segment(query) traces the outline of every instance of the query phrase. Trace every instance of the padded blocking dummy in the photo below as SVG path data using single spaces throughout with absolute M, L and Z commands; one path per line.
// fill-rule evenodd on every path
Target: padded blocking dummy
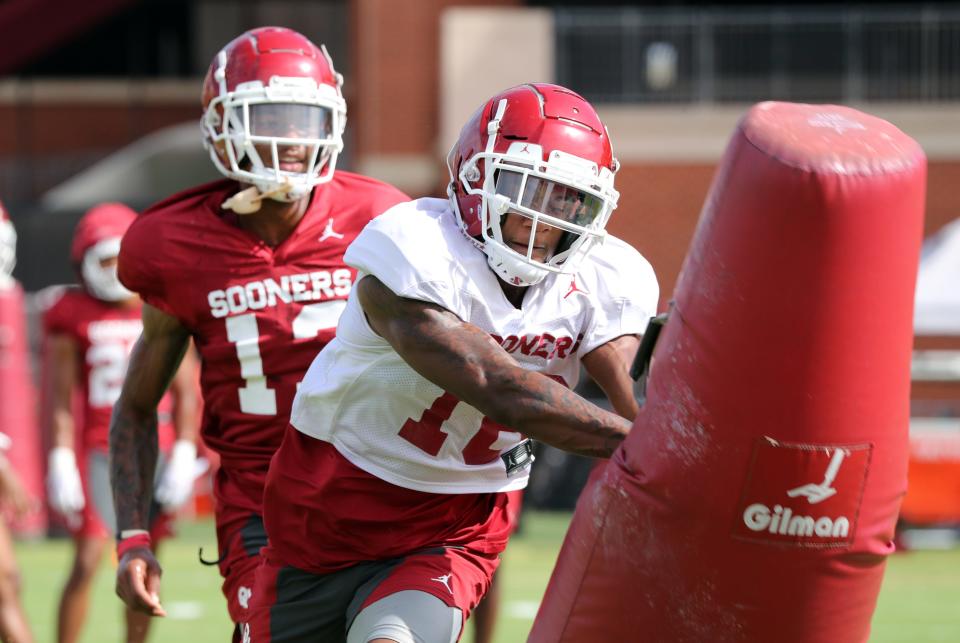
M 41 436 L 37 420 L 36 405 L 36 390 L 30 367 L 24 300 L 24 294 L 20 285 L 11 279 L 7 284 L 0 284 L 0 432 L 4 432 L 13 442 L 6 456 L 17 473 L 24 488 L 33 498 L 40 499 L 44 498 L 43 477 L 43 457 L 41 453 Z M 39 535 L 46 527 L 44 512 L 31 512 L 22 519 L 12 523 L 13 530 L 22 535 Z
M 918 144 L 884 120 L 845 107 L 767 102 L 755 106 L 741 119 L 718 168 L 678 283 L 674 304 L 653 355 L 646 400 L 627 440 L 583 492 L 529 640 L 537 642 L 652 641 L 734 641 L 825 642 L 866 640 L 906 483 L 913 298 L 923 220 L 926 160 Z

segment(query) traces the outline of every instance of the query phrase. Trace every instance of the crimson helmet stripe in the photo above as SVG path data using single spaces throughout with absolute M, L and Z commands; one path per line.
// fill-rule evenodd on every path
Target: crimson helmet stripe
M 331 179 L 343 142 L 342 136 L 346 120 L 346 105 L 341 91 L 342 77 L 335 69 L 327 51 L 296 31 L 280 27 L 264 27 L 249 31 L 231 41 L 215 56 L 205 77 L 202 97 L 204 142 L 217 169 L 228 178 L 254 185 L 263 193 L 271 193 L 271 198 L 289 201 L 302 197 L 315 186 Z M 322 135 L 253 136 L 249 127 L 250 112 L 265 103 L 318 107 L 326 120 Z M 305 148 L 308 152 L 294 161 L 278 161 L 282 149 L 292 150 Z M 300 164 L 300 168 L 284 167 L 284 163 Z
M 448 193 L 462 228 L 491 259 L 491 266 L 498 275 L 512 283 L 518 278 L 526 285 L 536 283 L 548 273 L 568 271 L 602 240 L 604 227 L 619 197 L 613 186 L 613 177 L 618 168 L 607 131 L 595 109 L 579 94 L 558 85 L 535 83 L 517 86 L 501 92 L 484 103 L 463 128 L 447 159 L 451 180 Z M 508 164 L 528 176 L 549 183 L 565 185 L 598 201 L 597 215 L 589 225 L 562 227 L 572 234 L 568 244 L 547 261 L 535 261 L 529 253 L 524 257 L 503 244 L 498 215 L 514 211 L 555 226 L 557 222 L 494 193 L 494 172 Z

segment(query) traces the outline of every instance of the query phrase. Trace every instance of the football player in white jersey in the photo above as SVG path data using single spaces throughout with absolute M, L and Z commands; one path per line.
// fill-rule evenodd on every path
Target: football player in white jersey
M 609 457 L 623 440 L 638 409 L 628 371 L 649 318 L 655 314 L 659 293 L 652 267 L 635 249 L 603 231 L 619 197 L 613 182 L 617 167 L 606 130 L 592 106 L 576 93 L 556 85 L 532 84 L 510 88 L 487 101 L 466 124 L 447 161 L 451 175 L 449 199 L 422 199 L 397 205 L 370 223 L 347 250 L 344 261 L 358 270 L 358 279 L 333 339 L 315 359 L 298 390 L 285 439 L 272 460 L 263 500 L 269 541 L 256 575 L 245 632 L 252 641 L 445 642 L 458 640 L 464 621 L 486 592 L 514 523 L 516 493 L 525 487 L 531 462 L 530 437 L 581 455 Z M 607 412 L 573 393 L 581 364 L 604 390 L 617 413 Z

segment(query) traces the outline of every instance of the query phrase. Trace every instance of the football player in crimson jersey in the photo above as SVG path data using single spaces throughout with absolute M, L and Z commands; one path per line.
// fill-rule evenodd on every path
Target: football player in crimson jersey
M 202 357 L 201 384 L 204 406 L 202 433 L 206 445 L 221 456 L 215 484 L 218 561 L 229 612 L 235 624 L 245 620 L 260 550 L 267 540 L 262 524 L 263 486 L 270 459 L 282 439 L 295 391 L 314 355 L 331 339 L 357 272 L 342 261 L 346 247 L 371 219 L 408 197 L 383 182 L 335 169 L 347 116 L 339 77 L 325 49 L 290 29 L 267 27 L 243 33 L 215 56 L 204 82 L 202 126 L 213 164 L 228 178 L 172 196 L 144 212 L 123 239 L 119 268 L 120 281 L 144 298 L 144 333 L 136 345 L 111 430 L 112 475 L 120 530 L 117 592 L 128 605 L 154 615 L 164 615 L 158 596 L 160 571 L 144 534 L 155 459 L 155 406 L 192 335 Z
M 51 398 L 52 449 L 49 454 L 47 484 L 50 506 L 65 517 L 75 543 L 74 561 L 60 601 L 58 617 L 58 641 L 78 640 L 89 604 L 89 591 L 106 544 L 116 530 L 108 467 L 108 429 L 113 405 L 119 396 L 130 352 L 142 330 L 140 298 L 122 286 L 115 273 L 121 238 L 137 215 L 130 208 L 118 203 L 105 203 L 92 208 L 78 221 L 70 254 L 83 287 L 67 290 L 44 314 L 47 356 L 45 363 Z M 166 511 L 155 505 L 150 528 L 158 538 L 170 534 L 170 514 L 187 500 L 193 488 L 199 406 L 196 391 L 197 362 L 191 355 L 173 378 L 172 398 L 163 400 L 159 446 L 168 457 L 157 487 L 157 499 Z M 128 609 L 126 615 L 127 641 L 144 641 L 149 627 L 149 616 Z M 80 392 L 80 416 L 74 420 L 74 392 Z
M 458 640 L 466 618 L 487 590 L 512 528 L 513 492 L 525 487 L 531 462 L 529 437 L 578 454 L 608 457 L 624 438 L 638 409 L 628 370 L 648 321 L 656 311 L 659 289 L 651 266 L 636 250 L 603 231 L 619 197 L 612 182 L 617 168 L 606 130 L 592 106 L 576 93 L 555 85 L 533 84 L 508 89 L 483 104 L 463 129 L 448 159 L 451 177 L 448 199 L 421 199 L 399 205 L 372 221 L 347 250 L 344 260 L 362 274 L 341 317 L 336 336 L 313 361 L 297 393 L 284 441 L 272 459 L 265 489 L 264 518 L 269 539 L 253 590 L 248 630 L 250 641 L 447 642 Z M 606 393 L 617 414 L 593 405 L 573 392 L 581 364 Z

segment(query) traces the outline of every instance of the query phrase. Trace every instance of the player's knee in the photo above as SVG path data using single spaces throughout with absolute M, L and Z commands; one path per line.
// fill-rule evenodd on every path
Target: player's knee
M 350 627 L 346 643 L 374 643 L 382 640 L 399 643 L 453 643 L 458 640 L 463 624 L 463 614 L 460 609 L 449 606 L 438 598 L 426 592 L 407 590 L 392 594 L 369 605 L 359 612 Z

